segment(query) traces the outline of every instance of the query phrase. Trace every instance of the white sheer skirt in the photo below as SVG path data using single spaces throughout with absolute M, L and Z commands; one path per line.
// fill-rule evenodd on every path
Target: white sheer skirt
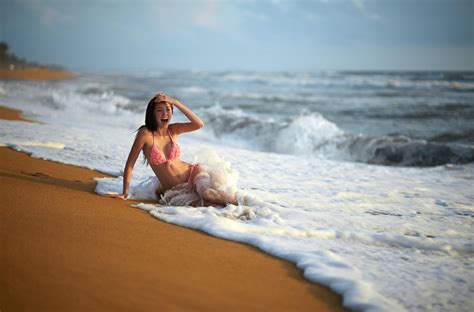
M 184 183 L 177 185 L 170 189 L 160 196 L 159 203 L 163 205 L 172 206 L 203 206 L 204 202 L 201 195 L 208 189 L 211 188 L 211 178 L 207 172 L 201 172 L 196 175 L 191 183 Z

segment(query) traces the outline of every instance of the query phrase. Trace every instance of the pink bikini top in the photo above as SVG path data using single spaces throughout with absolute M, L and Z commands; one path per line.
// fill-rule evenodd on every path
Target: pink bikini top
M 165 164 L 163 163 L 169 164 L 172 160 L 177 159 L 180 157 L 180 148 L 178 144 L 174 142 L 168 128 L 168 134 L 170 138 L 171 142 L 171 145 L 169 149 L 168 157 L 166 158 L 163 152 L 157 148 L 155 147 L 154 140 L 154 132 L 153 135 L 153 144 L 150 155 L 150 163 L 153 164 L 159 165 L 160 164 Z

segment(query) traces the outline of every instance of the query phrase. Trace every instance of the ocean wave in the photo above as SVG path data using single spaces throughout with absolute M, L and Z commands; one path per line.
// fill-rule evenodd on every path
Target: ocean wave
M 474 72 L 443 72 L 442 74 L 442 78 L 443 80 L 452 81 L 474 81 Z
M 474 91 L 474 84 L 472 73 L 436 72 L 429 72 L 425 73 L 419 72 L 390 72 L 386 73 L 380 72 L 347 72 L 339 78 L 339 83 L 348 87 L 370 88 L 396 90 L 396 89 L 413 90 L 447 90 L 464 91 L 469 92 Z
M 395 166 L 417 166 L 421 167 L 436 166 L 447 164 L 462 164 L 469 163 L 474 161 L 474 146 L 470 145 L 456 144 L 448 144 L 412 139 L 408 137 L 400 135 L 394 136 L 386 136 L 378 138 L 363 136 L 358 136 L 353 138 L 348 141 L 348 150 L 353 160 L 371 164 Z
M 419 104 L 408 109 L 401 107 L 395 107 L 392 109 L 382 108 L 375 110 L 359 112 L 366 116 L 366 117 L 380 119 L 420 119 L 443 118 L 449 117 L 466 118 L 474 118 L 474 105 L 469 103 L 456 102 L 452 103 L 432 104 L 431 103 Z M 348 115 L 356 113 L 354 110 L 347 110 L 343 112 Z
M 447 164 L 461 164 L 474 162 L 474 145 L 447 142 L 443 142 L 443 136 L 431 141 L 410 138 L 402 135 L 391 135 L 376 137 L 346 133 L 335 124 L 320 114 L 314 113 L 299 116 L 290 120 L 284 121 L 267 120 L 249 115 L 238 109 L 226 110 L 220 107 L 213 107 L 206 110 L 202 113 L 211 126 L 214 133 L 218 138 L 224 136 L 238 141 L 248 148 L 277 153 L 322 157 L 330 159 L 351 161 L 390 166 L 415 166 L 419 167 L 436 166 Z M 463 138 L 470 133 L 459 135 Z
M 272 148 L 274 134 L 287 125 L 283 122 L 280 122 L 268 120 L 264 120 L 257 117 L 249 115 L 238 109 L 227 110 L 219 106 L 214 106 L 201 111 L 204 118 L 216 137 L 229 136 L 240 141 L 244 145 L 251 149 L 271 150 Z
M 312 114 L 300 116 L 296 118 L 285 127 L 281 129 L 275 137 L 274 147 L 274 151 L 287 154 L 306 155 L 315 153 L 330 157 L 338 154 L 338 146 L 343 138 L 344 132 L 333 123 L 326 119 L 321 114 L 313 113 Z
M 460 91 L 474 91 L 474 82 L 470 73 L 454 73 L 446 72 L 420 73 L 398 72 L 389 73 L 377 72 L 354 72 L 350 73 L 344 72 L 278 72 L 274 73 L 238 72 L 231 72 L 217 74 L 210 77 L 217 80 L 235 83 L 252 83 L 266 85 L 337 87 L 359 88 L 408 89 L 454 89 Z
M 219 138 L 224 137 L 236 141 L 248 148 L 271 152 L 286 154 L 307 155 L 335 156 L 341 152 L 339 146 L 344 140 L 344 132 L 338 128 L 335 124 L 324 118 L 321 114 L 313 113 L 302 115 L 291 120 L 278 121 L 271 119 L 264 119 L 244 113 L 242 110 L 238 109 L 227 110 L 219 106 L 215 106 L 202 111 L 203 116 L 212 129 L 215 136 Z
M 215 78 L 223 81 L 241 83 L 254 83 L 261 84 L 284 85 L 317 85 L 320 78 L 323 74 L 316 75 L 309 73 L 277 72 L 279 73 L 269 72 L 262 72 L 258 73 L 254 72 L 224 72 L 224 73 L 217 74 Z
M 240 106 L 248 106 L 249 103 L 255 106 L 260 106 L 258 107 L 266 106 L 270 104 L 273 105 L 276 103 L 282 103 L 286 104 L 291 103 L 292 105 L 297 104 L 311 105 L 313 103 L 320 100 L 320 96 L 313 94 L 300 93 L 292 94 L 287 93 L 279 94 L 272 91 L 265 92 L 263 91 L 258 92 L 246 91 L 238 91 L 234 90 L 232 91 L 219 93 L 218 96 L 221 100 L 224 100 L 230 102 L 238 102 Z M 240 102 L 244 102 L 246 104 L 241 104 Z
M 176 91 L 178 94 L 182 94 L 183 96 L 194 95 L 198 95 L 207 94 L 209 91 L 207 89 L 197 85 L 189 85 L 191 86 L 180 87 L 176 89 Z
M 444 132 L 440 134 L 438 134 L 429 139 L 431 140 L 429 141 L 440 142 L 474 142 L 474 128 L 459 132 Z

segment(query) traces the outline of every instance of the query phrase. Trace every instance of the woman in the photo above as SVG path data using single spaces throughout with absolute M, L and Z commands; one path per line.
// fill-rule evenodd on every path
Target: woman
M 123 194 L 116 197 L 123 199 L 127 198 L 134 165 L 142 150 L 150 166 L 160 181 L 161 187 L 156 193 L 160 195 L 168 191 L 172 198 L 174 193 L 182 197 L 183 191 L 189 195 L 194 195 L 194 199 L 188 196 L 186 198 L 191 198 L 192 204 L 189 200 L 185 203 L 192 205 L 207 204 L 216 205 L 237 204 L 235 196 L 211 188 L 211 178 L 200 164 L 191 164 L 180 160 L 180 148 L 176 141 L 178 136 L 184 133 L 198 130 L 204 126 L 203 121 L 181 102 L 163 93 L 159 93 L 149 101 L 145 118 L 145 125 L 140 127 L 137 134 L 125 165 L 123 184 Z M 175 106 L 191 121 L 186 123 L 170 123 Z M 168 198 L 164 203 L 172 204 L 173 200 Z

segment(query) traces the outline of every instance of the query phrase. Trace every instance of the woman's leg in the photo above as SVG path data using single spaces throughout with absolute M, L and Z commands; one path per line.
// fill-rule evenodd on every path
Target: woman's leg
M 237 200 L 235 196 L 212 188 L 210 175 L 200 166 L 196 166 L 191 174 L 192 174 L 192 181 L 193 187 L 199 195 L 203 200 L 211 203 L 218 204 L 222 205 L 231 204 L 237 205 Z

